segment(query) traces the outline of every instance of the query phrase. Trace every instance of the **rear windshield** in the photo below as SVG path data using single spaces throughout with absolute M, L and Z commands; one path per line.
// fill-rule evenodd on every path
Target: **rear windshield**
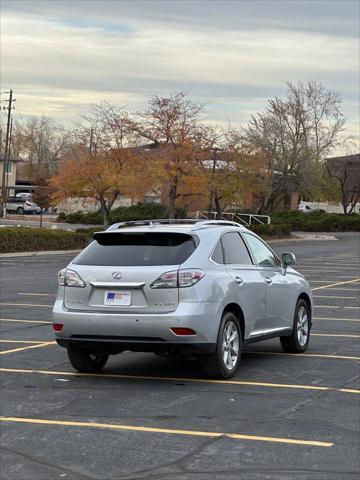
M 73 263 L 81 265 L 110 266 L 143 266 L 178 265 L 184 262 L 194 251 L 196 247 L 195 239 L 189 235 L 178 233 L 155 232 L 151 233 L 144 232 L 134 233 L 103 233 L 95 234 L 94 239 L 90 244 L 76 259 Z

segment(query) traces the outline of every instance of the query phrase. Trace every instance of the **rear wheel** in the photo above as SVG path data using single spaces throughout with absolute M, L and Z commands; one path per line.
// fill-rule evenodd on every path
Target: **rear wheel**
M 108 355 L 100 353 L 92 353 L 87 351 L 68 348 L 68 357 L 73 367 L 77 370 L 81 372 L 97 372 L 101 370 L 105 365 L 108 359 Z
M 211 354 L 206 354 L 201 357 L 203 368 L 209 377 L 214 378 L 230 378 L 236 373 L 240 360 L 242 348 L 242 335 L 238 319 L 232 312 L 226 312 L 223 316 L 220 324 L 215 352 Z
M 22 207 L 18 207 L 16 211 L 18 215 L 24 214 L 24 208 Z
M 310 328 L 311 324 L 309 308 L 307 304 L 303 299 L 299 299 L 296 306 L 292 334 L 289 336 L 284 337 L 280 337 L 281 345 L 285 353 L 302 353 L 306 351 L 310 340 Z

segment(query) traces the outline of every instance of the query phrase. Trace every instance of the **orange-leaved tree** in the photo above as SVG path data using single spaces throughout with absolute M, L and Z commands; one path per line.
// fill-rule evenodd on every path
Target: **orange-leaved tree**
M 124 195 L 131 194 L 131 198 L 141 198 L 143 191 L 139 182 L 135 180 L 134 176 L 129 175 L 129 171 L 133 170 L 131 166 L 136 164 L 138 170 L 141 159 L 130 149 L 122 149 L 114 154 L 111 152 L 94 155 L 90 154 L 88 150 L 82 146 L 77 146 L 69 150 L 59 168 L 58 174 L 50 179 L 50 185 L 55 189 L 54 198 L 56 201 L 73 197 L 90 198 L 96 200 L 100 205 L 104 220 L 104 226 L 108 225 L 110 221 L 111 208 L 118 197 L 120 193 Z
M 205 184 L 205 178 L 199 164 L 199 160 L 204 154 L 201 123 L 200 125 L 199 118 L 202 106 L 187 99 L 185 94 L 180 92 L 167 97 L 154 96 L 150 99 L 148 109 L 140 114 L 137 119 L 132 122 L 131 129 L 142 142 L 147 141 L 147 147 L 143 151 L 148 167 L 147 175 L 152 179 L 152 190 L 164 199 L 168 205 L 170 218 L 175 218 L 176 209 L 181 199 L 198 196 L 204 192 Z
M 219 215 L 231 205 L 241 205 L 245 199 L 250 197 L 255 198 L 258 194 L 262 192 L 266 184 L 266 175 L 265 171 L 266 161 L 265 157 L 261 152 L 251 148 L 242 141 L 241 133 L 229 126 L 216 140 L 206 159 L 201 161 L 202 167 L 207 177 L 207 189 L 209 197 L 208 210 L 209 214 L 213 209 Z

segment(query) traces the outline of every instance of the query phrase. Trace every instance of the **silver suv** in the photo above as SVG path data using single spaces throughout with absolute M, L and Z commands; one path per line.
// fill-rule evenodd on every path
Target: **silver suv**
M 295 264 L 295 255 L 284 252 L 281 261 L 264 241 L 252 232 L 236 223 L 226 221 L 154 220 L 114 224 L 107 231 L 95 233 L 93 241 L 64 269 L 58 273 L 59 289 L 53 312 L 53 326 L 58 344 L 67 348 L 69 359 L 75 369 L 86 372 L 101 370 L 110 355 L 128 350 L 169 354 L 197 355 L 208 375 L 215 378 L 231 378 L 237 370 L 244 345 L 278 336 L 285 352 L 297 353 L 304 352 L 309 344 L 312 313 L 312 294 L 308 283 L 302 275 L 289 266 Z

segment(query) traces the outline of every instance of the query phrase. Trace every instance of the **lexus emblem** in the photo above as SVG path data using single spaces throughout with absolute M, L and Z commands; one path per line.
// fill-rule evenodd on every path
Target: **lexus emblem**
M 116 279 L 120 279 L 122 278 L 122 274 L 119 272 L 113 272 L 112 275 L 113 278 Z

